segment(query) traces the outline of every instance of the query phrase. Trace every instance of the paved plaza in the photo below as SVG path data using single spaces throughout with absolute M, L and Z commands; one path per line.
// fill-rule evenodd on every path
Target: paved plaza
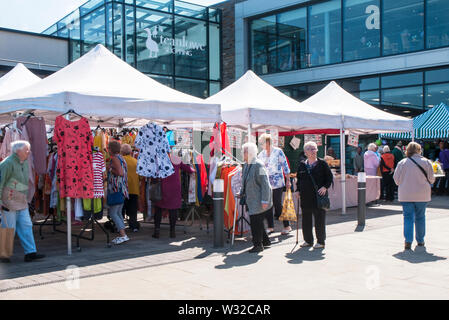
M 279 232 L 271 235 L 273 246 L 258 255 L 246 252 L 251 246 L 250 238 L 237 240 L 232 248 L 228 242 L 223 249 L 213 249 L 213 229 L 211 224 L 209 233 L 197 225 L 187 228 L 185 235 L 182 227 L 178 227 L 176 239 L 168 239 L 168 226 L 162 229 L 160 240 L 151 238 L 153 224 L 146 224 L 138 234 L 130 233 L 131 241 L 120 246 L 106 247 L 105 237 L 98 232 L 94 241 L 81 241 L 82 251 L 78 252 L 75 245 L 72 257 L 66 254 L 66 236 L 62 234 L 51 234 L 49 226 L 44 229 L 44 239 L 40 240 L 36 226 L 35 231 L 38 250 L 48 255 L 43 261 L 23 263 L 22 249 L 17 240 L 12 264 L 0 264 L 0 299 L 227 299 L 449 299 L 449 197 L 434 197 L 427 210 L 427 222 L 426 249 L 412 247 L 412 251 L 404 252 L 403 246 L 401 206 L 397 203 L 368 207 L 366 225 L 363 230 L 356 228 L 357 208 L 350 208 L 344 217 L 338 211 L 328 212 L 326 249 L 322 250 L 295 247 L 296 233 L 292 232 L 289 236 L 281 236 Z M 302 243 L 302 233 L 299 229 L 299 238 Z M 281 226 L 278 222 L 276 231 L 280 231 Z

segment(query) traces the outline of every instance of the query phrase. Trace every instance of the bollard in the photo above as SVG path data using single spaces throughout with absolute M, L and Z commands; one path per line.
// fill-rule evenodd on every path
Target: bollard
M 358 226 L 365 226 L 366 208 L 366 173 L 364 172 L 359 172 L 358 175 L 358 208 L 357 212 L 358 220 Z
M 213 185 L 213 196 L 214 214 L 213 218 L 214 230 L 214 248 L 224 247 L 224 180 L 220 179 L 215 179 Z

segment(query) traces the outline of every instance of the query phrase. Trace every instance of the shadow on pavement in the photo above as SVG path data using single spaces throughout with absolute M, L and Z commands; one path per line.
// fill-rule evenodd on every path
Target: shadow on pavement
M 232 254 L 230 255 L 226 254 L 222 265 L 218 265 L 214 267 L 217 269 L 229 269 L 235 267 L 240 267 L 250 265 L 258 262 L 262 257 L 262 255 L 255 253 L 250 253 L 246 250 L 242 252 L 237 254 Z
M 419 248 L 417 247 L 414 251 L 412 250 L 405 250 L 401 252 L 399 252 L 393 255 L 393 257 L 398 258 L 396 259 L 407 261 L 410 263 L 416 264 L 418 263 L 433 262 L 441 260 L 445 260 L 448 258 L 434 255 L 435 254 L 430 253 L 424 248 Z
M 325 258 L 325 254 L 323 250 L 319 249 L 316 250 L 309 247 L 303 247 L 305 248 L 300 248 L 296 251 L 292 253 L 288 253 L 284 256 L 289 259 L 287 263 L 296 264 L 300 264 L 304 262 L 305 261 L 315 261 L 324 260 Z

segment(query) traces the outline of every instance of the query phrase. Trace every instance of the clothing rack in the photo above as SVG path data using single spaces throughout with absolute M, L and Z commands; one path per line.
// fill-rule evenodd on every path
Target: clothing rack
M 235 234 L 234 229 L 235 231 L 235 226 L 238 225 L 239 221 L 241 223 L 241 227 L 240 231 L 243 239 L 243 224 L 245 220 L 251 228 L 251 223 L 246 219 L 243 213 L 244 211 L 244 205 L 241 205 L 241 213 L 239 218 L 237 220 L 236 218 L 237 214 L 234 214 L 234 223 L 232 229 L 232 239 L 231 246 L 235 245 L 234 244 Z M 237 212 L 237 207 L 238 205 L 236 201 L 235 212 Z

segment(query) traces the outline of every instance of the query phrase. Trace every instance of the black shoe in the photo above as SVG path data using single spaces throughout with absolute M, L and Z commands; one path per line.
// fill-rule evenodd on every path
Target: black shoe
M 247 252 L 251 253 L 255 253 L 262 252 L 264 250 L 262 246 L 255 246 Z
M 405 250 L 411 250 L 411 243 L 405 242 Z
M 41 259 L 45 257 L 46 256 L 42 254 L 38 254 L 34 252 L 35 253 L 26 254 L 24 258 L 24 261 L 27 262 L 31 262 L 35 260 Z
M 5 263 L 10 263 L 11 262 L 10 258 L 0 258 L 0 262 Z
M 418 246 L 423 247 L 425 246 L 425 244 L 423 241 L 422 243 L 418 243 Z
M 152 237 L 158 239 L 160 236 L 160 229 L 155 229 L 153 234 Z
M 266 248 L 271 246 L 271 242 L 269 241 L 265 242 L 263 242 L 263 247 Z

